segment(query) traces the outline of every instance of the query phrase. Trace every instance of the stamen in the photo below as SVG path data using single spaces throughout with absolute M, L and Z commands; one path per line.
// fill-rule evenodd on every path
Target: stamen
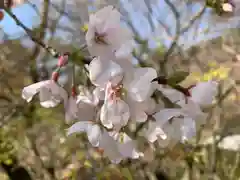
M 104 34 L 100 34 L 96 32 L 95 33 L 94 40 L 97 44 L 108 45 L 108 44 L 105 40 L 106 34 L 102 33 Z

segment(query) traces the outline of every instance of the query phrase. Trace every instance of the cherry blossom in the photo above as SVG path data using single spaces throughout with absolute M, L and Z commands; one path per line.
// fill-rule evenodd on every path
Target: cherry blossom
M 146 137 L 151 142 L 155 142 L 158 138 L 159 137 L 163 140 L 164 140 L 172 136 L 176 138 L 177 137 L 179 141 L 184 141 L 189 139 L 193 137 L 196 133 L 197 125 L 205 124 L 206 114 L 207 113 L 203 113 L 199 106 L 191 101 L 191 103 L 187 104 L 184 106 L 180 108 L 166 108 L 161 110 L 153 115 L 156 121 L 153 125 L 149 127 Z M 198 123 L 195 122 L 198 121 Z M 176 136 L 174 135 L 177 134 Z
M 104 103 L 101 109 L 101 112 L 100 119 L 103 125 L 108 128 L 113 128 L 113 127 L 118 130 L 120 130 L 121 127 L 125 126 L 128 122 L 130 116 L 129 107 L 127 103 L 120 99 L 119 95 L 120 95 L 118 91 L 120 89 L 114 89 L 114 88 L 111 83 L 108 83 L 106 88 L 105 97 Z
M 57 69 L 52 73 L 52 79 L 36 83 L 23 88 L 22 93 L 22 98 L 28 102 L 32 101 L 33 97 L 38 94 L 41 106 L 47 108 L 54 107 L 61 103 L 64 103 L 65 119 L 67 123 L 72 123 L 72 121 L 77 121 L 67 129 L 67 135 L 78 133 L 85 133 L 91 145 L 101 151 L 103 156 L 108 158 L 113 163 L 118 163 L 127 158 L 136 159 L 145 157 L 143 153 L 137 150 L 136 142 L 138 137 L 132 136 L 132 132 L 128 132 L 130 125 L 139 125 L 143 124 L 143 137 L 149 141 L 149 145 L 145 154 L 150 154 L 153 159 L 152 153 L 155 149 L 156 141 L 160 148 L 169 148 L 179 142 L 183 143 L 195 136 L 200 125 L 206 123 L 207 113 L 203 112 L 203 108 L 211 105 L 217 94 L 218 83 L 213 81 L 201 82 L 185 88 L 178 84 L 175 85 L 166 83 L 162 86 L 153 81 L 157 78 L 157 72 L 154 68 L 148 67 L 137 67 L 132 64 L 133 58 L 131 53 L 134 45 L 132 33 L 121 26 L 121 14 L 112 6 L 108 6 L 90 15 L 89 20 L 88 30 L 85 37 L 88 48 L 90 54 L 94 56 L 89 65 L 85 66 L 88 72 L 85 72 L 92 84 L 90 88 L 85 87 L 79 88 L 79 93 L 77 92 L 76 87 L 74 68 L 72 74 L 72 88 L 70 93 L 58 84 L 58 79 L 61 68 L 68 65 L 70 55 L 67 52 L 58 59 Z M 152 95 L 157 89 L 172 102 L 172 108 L 164 108 L 164 102 L 155 101 Z
M 141 157 L 139 156 L 143 156 L 142 153 L 141 153 L 136 150 L 135 143 L 131 138 L 124 133 L 120 133 L 112 131 L 113 132 L 108 132 L 105 130 L 101 130 L 99 126 L 93 122 L 89 121 L 81 121 L 72 125 L 67 131 L 67 135 L 70 135 L 74 133 L 78 133 L 85 132 L 87 135 L 89 142 L 95 147 L 99 147 L 102 151 L 104 156 L 108 157 L 113 163 L 117 163 L 121 162 L 122 159 L 127 158 L 131 158 L 135 159 Z
M 60 103 L 67 100 L 68 96 L 67 92 L 59 85 L 53 80 L 45 80 L 47 81 L 42 81 L 28 86 L 23 88 L 22 93 L 22 98 L 26 100 L 28 102 L 32 101 L 34 95 L 39 94 L 40 103 L 42 107 L 48 108 L 57 106 Z
M 133 37 L 129 30 L 122 27 L 121 28 L 120 18 L 121 16 L 119 12 L 112 6 L 106 6 L 94 14 L 90 14 L 89 21 L 88 30 L 86 34 L 86 40 L 90 54 L 94 56 L 101 56 L 105 57 L 109 54 L 113 53 L 124 45 L 129 44 L 126 42 L 132 41 Z

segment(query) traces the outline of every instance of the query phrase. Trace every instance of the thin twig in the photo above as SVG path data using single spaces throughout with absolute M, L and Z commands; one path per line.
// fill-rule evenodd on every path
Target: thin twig
M 175 18 L 175 35 L 172 41 L 172 43 L 170 47 L 166 53 L 164 55 L 163 62 L 161 64 L 160 68 L 164 74 L 165 75 L 166 75 L 165 68 L 165 64 L 167 63 L 169 55 L 172 53 L 174 49 L 177 44 L 177 42 L 181 34 L 180 16 L 180 15 L 176 8 L 174 4 L 168 0 L 165 0 L 165 2 L 170 8 Z
M 49 46 L 42 41 L 35 37 L 35 36 L 32 30 L 27 27 L 19 20 L 15 14 L 13 14 L 11 10 L 7 8 L 4 8 L 4 9 L 9 16 L 14 20 L 17 25 L 24 29 L 24 30 L 31 39 L 33 41 L 36 43 L 48 52 L 54 57 L 56 58 L 60 56 L 62 54 L 58 52 L 53 48 Z M 83 44 L 80 48 L 80 50 L 82 50 L 86 48 L 86 44 Z

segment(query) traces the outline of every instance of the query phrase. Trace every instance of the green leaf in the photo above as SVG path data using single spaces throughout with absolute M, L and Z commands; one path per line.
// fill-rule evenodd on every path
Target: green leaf
M 121 171 L 124 177 L 128 179 L 126 180 L 133 180 L 133 178 L 131 174 L 131 173 L 128 168 L 122 168 Z
M 179 72 L 176 72 L 171 76 L 167 79 L 169 80 L 167 80 L 169 85 L 174 85 L 178 84 L 186 79 L 186 78 L 189 74 L 189 72 L 181 71 L 177 71 Z

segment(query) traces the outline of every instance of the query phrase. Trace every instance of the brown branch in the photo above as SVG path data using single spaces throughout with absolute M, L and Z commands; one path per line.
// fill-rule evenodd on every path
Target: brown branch
M 14 20 L 17 25 L 24 29 L 24 30 L 31 39 L 33 41 L 36 43 L 48 52 L 54 57 L 56 58 L 60 56 L 61 54 L 58 52 L 53 48 L 44 43 L 44 42 L 35 36 L 32 30 L 27 27 L 19 20 L 15 14 L 13 14 L 11 10 L 7 8 L 4 8 L 5 12 Z M 86 44 L 83 44 L 80 48 L 80 50 L 82 50 L 86 48 Z
M 169 55 L 173 52 L 174 49 L 177 44 L 177 42 L 181 34 L 180 16 L 180 15 L 175 6 L 172 2 L 169 1 L 171 0 L 165 0 L 165 3 L 168 5 L 172 12 L 175 18 L 175 32 L 176 30 L 175 34 L 174 39 L 173 37 L 172 43 L 170 47 L 166 53 L 165 53 L 163 58 L 163 62 L 161 62 L 160 66 L 160 70 L 162 71 L 165 76 L 166 74 L 165 64 L 167 63 Z
M 56 51 L 56 50 L 51 47 L 47 45 L 39 39 L 35 37 L 35 36 L 32 30 L 27 27 L 19 20 L 15 14 L 13 14 L 11 10 L 7 8 L 4 8 L 4 9 L 9 16 L 15 21 L 17 25 L 24 29 L 24 30 L 27 34 L 32 40 L 33 41 L 43 48 L 50 53 L 53 57 L 57 57 L 61 55 Z

